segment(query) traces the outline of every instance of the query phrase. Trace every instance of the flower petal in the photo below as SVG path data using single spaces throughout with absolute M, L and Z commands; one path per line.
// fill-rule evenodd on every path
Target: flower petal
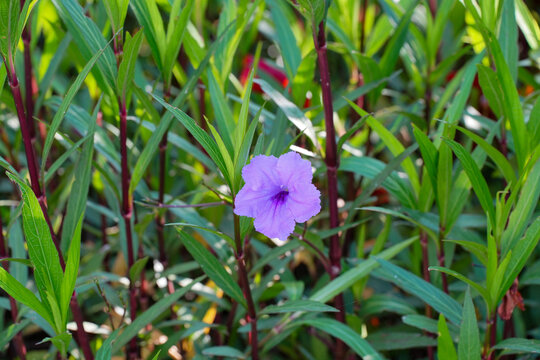
M 277 163 L 277 172 L 282 184 L 286 186 L 288 189 L 295 188 L 301 188 L 312 182 L 312 171 L 310 162 L 301 158 L 299 154 L 291 151 L 280 156 Z
M 247 185 L 246 185 L 237 193 L 234 204 L 234 213 L 241 216 L 246 216 L 250 217 L 255 218 L 261 210 L 266 202 L 271 201 L 271 198 L 275 195 L 273 191 L 268 191 L 272 189 L 266 189 L 263 187 L 258 189 L 254 189 Z
M 269 200 L 264 205 L 258 215 L 255 219 L 254 224 L 256 230 L 270 238 L 277 238 L 280 240 L 285 241 L 293 231 L 295 226 L 295 223 L 293 215 L 284 203 L 273 200 Z
M 274 187 L 278 187 L 281 185 L 278 177 L 276 173 L 276 168 L 278 161 L 277 157 L 260 155 L 254 157 L 249 164 L 242 169 L 242 176 L 247 186 L 254 189 Z
M 293 215 L 296 222 L 303 223 L 319 213 L 321 209 L 320 194 L 319 190 L 312 184 L 309 184 L 300 189 L 296 189 L 290 190 L 286 203 L 287 207 Z

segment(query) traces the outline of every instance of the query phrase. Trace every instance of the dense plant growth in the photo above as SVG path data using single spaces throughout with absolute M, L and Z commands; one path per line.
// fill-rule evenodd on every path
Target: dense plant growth
M 0 166 L 0 332 L 2 358 L 37 359 L 205 359 L 210 358 L 267 359 L 532 359 L 540 353 L 540 253 L 537 247 L 540 236 L 540 29 L 534 0 L 0 0 Z

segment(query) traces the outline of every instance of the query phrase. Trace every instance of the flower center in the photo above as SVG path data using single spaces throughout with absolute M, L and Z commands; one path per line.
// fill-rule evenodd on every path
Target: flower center
M 274 194 L 273 200 L 279 204 L 284 203 L 287 198 L 289 193 L 288 189 L 284 188 L 275 195 Z

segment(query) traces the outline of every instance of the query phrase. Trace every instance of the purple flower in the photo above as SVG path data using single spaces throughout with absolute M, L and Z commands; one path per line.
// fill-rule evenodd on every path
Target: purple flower
M 279 157 L 259 155 L 253 158 L 250 164 L 242 168 L 242 176 L 246 184 L 236 195 L 234 214 L 255 218 L 254 225 L 256 230 L 269 237 L 284 240 L 294 231 L 295 222 L 303 223 L 320 212 L 320 193 L 312 183 L 312 174 L 310 162 L 302 159 L 297 152 L 289 152 Z

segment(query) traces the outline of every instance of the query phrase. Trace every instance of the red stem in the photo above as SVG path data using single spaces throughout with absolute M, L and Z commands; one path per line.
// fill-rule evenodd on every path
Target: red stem
M 335 228 L 339 226 L 339 216 L 337 203 L 338 199 L 337 174 L 338 162 L 338 158 L 333 120 L 333 109 L 330 76 L 328 64 L 324 22 L 320 22 L 317 33 L 314 28 L 313 34 L 315 47 L 317 54 L 321 84 L 323 103 L 325 118 L 326 142 L 326 157 L 325 161 L 327 167 L 328 189 L 330 220 L 330 227 Z M 338 234 L 334 234 L 330 240 L 330 248 L 329 255 L 333 273 L 329 274 L 332 279 L 338 276 L 341 271 L 341 261 L 342 253 Z M 339 311 L 336 315 L 336 319 L 341 322 L 345 323 L 345 315 L 343 295 L 339 293 L 334 299 L 334 305 Z M 336 358 L 343 358 L 346 350 L 345 345 L 342 341 L 336 341 Z
M 122 211 L 126 232 L 127 248 L 128 270 L 133 266 L 135 259 L 131 224 L 131 220 L 133 213 L 133 205 L 131 197 L 129 193 L 130 179 L 130 174 L 128 165 L 127 150 L 127 113 L 126 104 L 124 99 L 119 99 L 120 117 L 120 145 L 121 157 Z M 137 291 L 134 282 L 130 280 L 129 291 L 130 313 L 132 322 L 136 319 L 137 305 Z M 136 337 L 133 337 L 130 342 L 128 352 L 128 359 L 139 359 L 139 349 Z
M 25 93 L 26 113 L 26 117 L 27 125 L 30 130 L 31 137 L 34 142 L 35 140 L 36 133 L 35 129 L 35 125 L 33 120 L 34 108 L 34 97 L 33 74 L 33 69 L 31 59 L 32 59 L 31 50 L 31 40 L 30 17 L 28 20 L 22 34 L 22 38 L 24 46 L 24 56 L 25 78 Z M 24 4 L 25 0 L 21 0 L 21 7 Z
M 238 278 L 239 284 L 242 289 L 245 298 L 247 302 L 247 320 L 251 325 L 251 329 L 249 333 L 249 337 L 251 345 L 251 356 L 252 360 L 259 360 L 258 349 L 258 342 L 257 321 L 256 308 L 253 300 L 248 278 L 245 262 L 245 252 L 242 244 L 240 230 L 240 219 L 238 215 L 234 215 L 235 242 L 236 246 L 235 256 L 237 261 L 238 269 Z

